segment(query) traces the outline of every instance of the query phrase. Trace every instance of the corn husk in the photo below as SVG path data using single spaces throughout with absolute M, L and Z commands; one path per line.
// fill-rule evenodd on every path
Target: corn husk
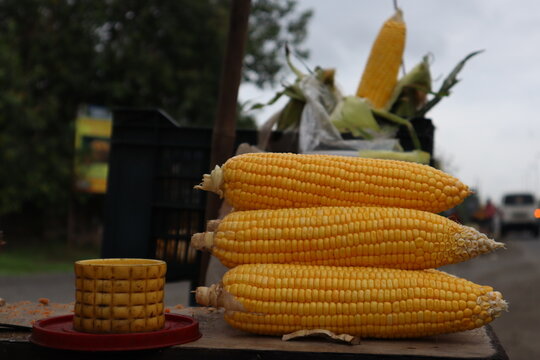
M 389 101 L 385 108 L 397 115 L 406 118 L 410 118 L 415 117 L 417 111 L 427 103 L 427 96 L 431 91 L 431 77 L 429 65 L 429 57 L 427 54 L 418 64 L 399 80 Z
M 302 89 L 301 82 L 308 75 L 299 70 L 291 61 L 289 48 L 286 46 L 286 60 L 290 70 L 297 76 L 293 84 L 285 85 L 283 90 L 276 93 L 274 97 L 269 102 L 265 104 L 260 103 L 253 105 L 251 109 L 259 109 L 265 106 L 274 104 L 278 100 L 284 95 L 289 98 L 286 104 L 274 120 L 277 125 L 277 130 L 284 131 L 298 129 L 303 111 L 306 103 L 306 99 Z M 309 71 L 317 81 L 320 95 L 318 100 L 329 114 L 333 111 L 342 95 L 335 85 L 335 69 L 327 69 L 316 67 L 313 71 Z
M 480 53 L 481 53 L 485 50 L 478 50 L 480 51 L 475 51 L 469 54 L 456 65 L 452 71 L 444 80 L 439 90 L 436 92 L 434 97 L 425 104 L 422 108 L 417 111 L 416 116 L 418 117 L 422 117 L 441 100 L 445 96 L 449 96 L 451 88 L 459 82 L 457 76 L 463 68 L 468 60 Z
M 359 150 L 359 157 L 382 159 L 398 160 L 403 161 L 414 162 L 429 165 L 431 157 L 429 153 L 421 150 L 403 151 L 404 152 L 397 151 L 375 150 Z
M 370 105 L 365 99 L 354 96 L 347 96 L 342 98 L 330 116 L 330 120 L 341 133 L 351 132 L 353 136 L 362 137 L 366 139 L 372 139 L 373 137 L 372 132 L 376 132 L 380 131 L 380 127 L 372 113 Z

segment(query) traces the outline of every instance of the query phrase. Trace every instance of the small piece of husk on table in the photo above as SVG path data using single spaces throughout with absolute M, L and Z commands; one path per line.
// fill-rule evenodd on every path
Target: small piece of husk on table
M 336 334 L 330 331 L 322 329 L 314 329 L 312 330 L 299 330 L 282 336 L 282 341 L 287 341 L 295 339 L 310 337 L 319 337 L 328 340 L 351 345 L 356 345 L 360 344 L 360 339 L 358 336 L 354 336 L 347 334 Z

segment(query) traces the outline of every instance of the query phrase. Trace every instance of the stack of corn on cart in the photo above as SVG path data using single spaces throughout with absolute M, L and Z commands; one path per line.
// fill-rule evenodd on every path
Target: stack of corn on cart
M 508 307 L 501 294 L 488 286 L 482 286 L 434 269 L 440 266 L 464 261 L 503 246 L 474 229 L 454 222 L 437 214 L 458 204 L 470 193 L 468 187 L 452 176 L 428 166 L 401 161 L 320 155 L 259 153 L 239 155 L 230 159 L 220 168 L 216 167 L 197 188 L 215 192 L 226 199 L 236 210 L 219 221 L 210 222 L 206 233 L 193 235 L 192 246 L 210 251 L 231 269 L 223 276 L 222 283 L 197 289 L 196 297 L 199 304 L 225 308 L 225 320 L 234 327 L 258 334 L 281 335 L 301 330 L 320 329 L 363 337 L 386 338 L 418 337 L 472 329 L 489 323 Z

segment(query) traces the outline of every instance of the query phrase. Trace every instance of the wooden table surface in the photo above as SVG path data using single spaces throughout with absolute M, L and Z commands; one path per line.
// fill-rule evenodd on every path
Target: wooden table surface
M 78 360 L 99 358 L 104 359 L 194 359 L 198 360 L 215 359 L 275 359 L 284 360 L 308 359 L 312 360 L 367 359 L 509 359 L 490 326 L 464 332 L 416 339 L 392 340 L 362 339 L 359 345 L 342 344 L 314 338 L 305 338 L 285 342 L 276 337 L 260 336 L 250 334 L 231 328 L 223 319 L 222 311 L 209 308 L 193 308 L 179 309 L 171 308 L 171 312 L 194 317 L 198 320 L 202 337 L 194 342 L 162 349 L 125 352 L 80 352 L 50 349 L 37 346 L 29 341 L 30 332 L 17 331 L 6 329 L 0 331 L 0 359 L 61 359 L 67 356 L 74 356 Z M 13 316 L 13 305 L 10 311 L 0 310 L 0 323 L 12 323 L 28 325 L 34 320 L 41 318 L 45 305 L 26 302 L 21 304 L 17 317 Z M 69 313 L 72 305 L 49 304 L 51 316 Z

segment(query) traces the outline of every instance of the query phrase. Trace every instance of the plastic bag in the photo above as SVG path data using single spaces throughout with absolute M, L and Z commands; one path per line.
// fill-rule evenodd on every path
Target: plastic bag
M 306 104 L 302 113 L 299 129 L 299 138 L 298 153 L 324 153 L 348 154 L 354 156 L 358 156 L 358 150 L 402 150 L 398 140 L 394 138 L 382 138 L 370 140 L 344 140 L 339 132 L 331 122 L 329 115 L 321 103 L 322 96 L 320 83 L 314 76 L 310 75 L 302 79 L 300 86 L 306 99 Z M 340 150 L 346 152 L 341 153 Z

